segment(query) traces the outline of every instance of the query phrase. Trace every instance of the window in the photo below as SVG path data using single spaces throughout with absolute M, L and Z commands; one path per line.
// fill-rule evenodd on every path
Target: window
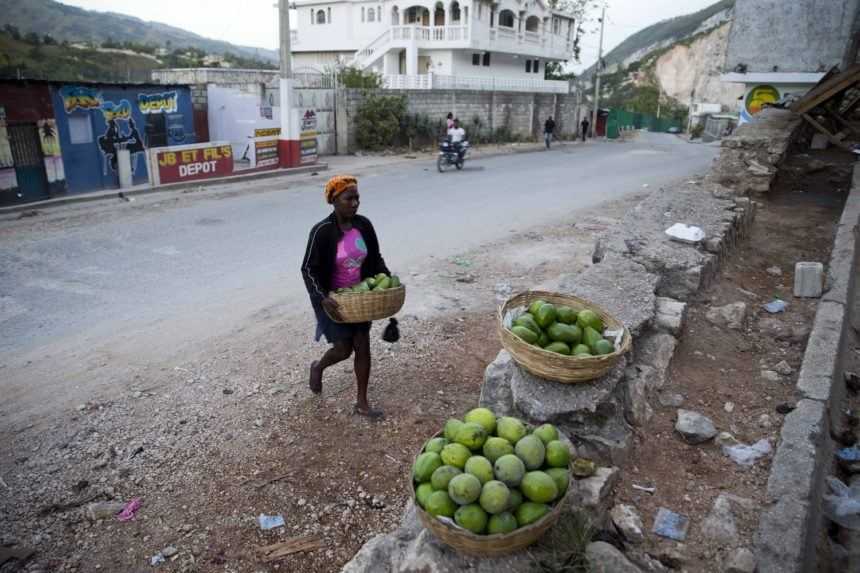
M 531 73 L 532 64 L 532 60 L 526 60 L 526 73 Z
M 481 64 L 481 55 L 476 53 L 472 55 L 472 65 L 475 66 L 480 66 Z
M 316 23 L 319 24 L 326 24 L 326 14 L 324 10 L 318 10 L 316 13 Z
M 459 4 L 456 0 L 451 3 L 450 7 L 451 21 L 454 22 L 460 22 L 461 18 L 461 12 Z
M 89 144 L 93 142 L 93 135 L 92 124 L 88 113 L 80 115 L 71 115 L 68 119 L 70 138 L 71 144 Z
M 532 69 L 535 74 L 539 73 L 540 65 L 540 64 L 539 60 L 534 60 L 533 62 Z
M 327 23 L 331 23 L 332 20 L 331 15 L 331 8 L 327 8 Z
M 526 21 L 526 31 L 531 32 L 537 33 L 539 29 L 539 25 L 540 19 L 536 16 L 529 16 Z
M 376 11 L 377 21 L 382 22 L 381 9 L 381 7 L 377 7 Z
M 514 13 L 510 10 L 504 10 L 499 13 L 499 26 L 501 27 L 514 28 Z
M 361 21 L 364 22 L 365 22 L 365 9 L 363 6 L 361 9 Z
M 486 51 L 483 55 L 483 63 L 482 61 L 483 66 L 488 67 L 490 66 L 490 53 Z
M 368 12 L 367 19 L 368 22 L 375 22 L 376 20 L 376 16 L 375 9 L 371 8 Z
M 315 22 L 315 13 L 313 9 L 311 8 L 310 10 L 311 22 L 312 26 Z

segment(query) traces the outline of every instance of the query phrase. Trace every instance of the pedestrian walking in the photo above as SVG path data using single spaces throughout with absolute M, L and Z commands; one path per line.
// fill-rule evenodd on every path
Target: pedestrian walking
M 585 142 L 588 135 L 590 124 L 590 123 L 587 118 L 587 117 L 582 120 L 581 125 L 581 133 L 582 141 Z
M 371 360 L 369 336 L 371 323 L 341 323 L 334 320 L 340 320 L 339 305 L 330 295 L 336 289 L 354 286 L 364 279 L 381 273 L 390 274 L 381 255 L 375 230 L 369 219 L 356 213 L 360 204 L 357 180 L 351 176 L 335 176 L 328 181 L 324 189 L 325 200 L 334 208 L 330 215 L 313 226 L 310 232 L 301 271 L 317 321 L 316 340 L 324 336 L 331 346 L 320 359 L 310 365 L 309 388 L 316 394 L 322 393 L 322 375 L 328 367 L 348 359 L 354 353 L 354 367 L 357 383 L 357 398 L 353 413 L 373 419 L 383 418 L 383 412 L 371 407 L 367 397 Z
M 544 125 L 544 136 L 546 148 L 549 149 L 551 145 L 552 140 L 555 127 L 555 123 L 552 117 L 553 116 L 549 116 Z

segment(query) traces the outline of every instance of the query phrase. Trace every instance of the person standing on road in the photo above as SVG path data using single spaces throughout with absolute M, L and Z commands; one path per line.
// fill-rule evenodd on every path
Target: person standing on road
M 546 148 L 549 149 L 551 145 L 553 134 L 555 127 L 555 123 L 552 117 L 553 116 L 549 116 L 545 123 L 544 128 L 544 136 Z
M 581 132 L 582 142 L 585 142 L 588 135 L 589 128 L 590 124 L 586 116 L 581 123 Z
M 373 419 L 383 418 L 382 411 L 372 408 L 368 402 L 367 393 L 371 364 L 369 335 L 371 323 L 340 323 L 339 304 L 329 295 L 337 289 L 355 286 L 363 279 L 381 273 L 390 274 L 381 255 L 374 227 L 367 218 L 356 214 L 360 203 L 357 181 L 353 176 L 334 176 L 325 185 L 325 199 L 333 208 L 332 213 L 311 228 L 301 271 L 316 317 L 317 325 L 315 338 L 318 342 L 323 335 L 331 346 L 319 361 L 313 361 L 310 367 L 309 388 L 316 394 L 322 393 L 322 378 L 325 368 L 346 360 L 355 352 L 354 367 L 357 383 L 357 399 L 353 413 Z

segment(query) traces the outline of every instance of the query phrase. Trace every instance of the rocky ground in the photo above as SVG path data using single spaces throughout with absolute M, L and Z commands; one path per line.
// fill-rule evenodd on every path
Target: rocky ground
M 394 528 L 407 504 L 407 471 L 417 447 L 448 418 L 476 405 L 484 368 L 500 349 L 495 330 L 495 304 L 513 291 L 529 287 L 561 272 L 575 272 L 589 263 L 594 239 L 641 197 L 633 197 L 572 217 L 570 223 L 527 233 L 436 264 L 426 273 L 403 278 L 411 288 L 424 291 L 412 315 L 401 316 L 401 341 L 391 346 L 379 340 L 383 324 L 373 329 L 374 368 L 370 398 L 387 412 L 387 420 L 374 424 L 351 414 L 354 388 L 351 366 L 338 365 L 326 373 L 323 398 L 313 397 L 306 389 L 307 364 L 324 349 L 310 340 L 307 324 L 283 321 L 291 309 L 269 308 L 250 318 L 246 325 L 199 354 L 129 372 L 133 390 L 125 395 L 90 401 L 46 419 L 2 429 L 0 457 L 0 546 L 12 550 L 34 550 L 24 571 L 150 571 L 154 564 L 163 571 L 338 571 L 372 535 Z M 265 547 L 299 538 L 304 551 L 267 562 Z M 142 503 L 133 520 L 122 522 L 112 516 L 118 507 L 136 498 Z M 284 516 L 284 526 L 263 532 L 257 522 L 259 514 Z M 17 569 L 19 563 L 0 567 L 3 573 Z

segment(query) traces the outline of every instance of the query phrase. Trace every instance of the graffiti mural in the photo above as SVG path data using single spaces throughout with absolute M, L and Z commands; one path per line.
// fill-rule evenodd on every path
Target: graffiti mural
M 98 90 L 92 88 L 77 86 L 65 86 L 60 91 L 60 95 L 63 101 L 63 105 L 66 113 L 71 113 L 77 109 L 86 110 L 91 110 L 100 108 L 102 101 L 101 95 Z
M 178 93 L 174 91 L 170 92 L 153 94 L 138 94 L 138 106 L 142 114 L 163 113 L 175 113 L 178 109 Z

